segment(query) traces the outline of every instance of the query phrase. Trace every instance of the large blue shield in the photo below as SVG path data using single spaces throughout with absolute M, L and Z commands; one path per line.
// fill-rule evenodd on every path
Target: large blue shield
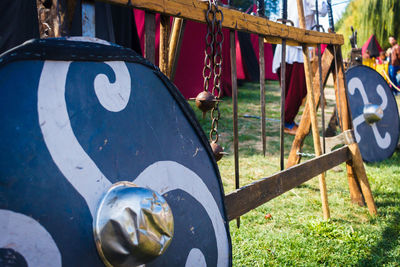
M 207 141 L 191 109 L 175 87 L 158 69 L 130 50 L 114 45 L 73 40 L 49 39 L 31 41 L 2 55 L 0 59 L 0 121 L 1 125 L 0 160 L 0 261 L 15 261 L 18 265 L 39 266 L 103 266 L 93 240 L 93 217 L 101 197 L 112 184 L 121 181 L 130 181 L 142 187 L 151 188 L 164 196 L 173 212 L 175 231 L 172 243 L 164 254 L 146 265 L 151 266 L 182 266 L 186 265 L 231 266 L 231 246 L 223 199 L 224 194 L 218 170 Z

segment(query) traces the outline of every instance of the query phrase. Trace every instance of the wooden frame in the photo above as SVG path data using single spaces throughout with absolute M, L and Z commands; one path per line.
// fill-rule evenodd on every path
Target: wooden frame
M 345 141 L 346 134 L 352 136 L 351 123 L 349 111 L 347 105 L 347 98 L 345 94 L 345 81 L 343 69 L 343 63 L 336 72 L 334 66 L 336 59 L 338 65 L 342 61 L 340 52 L 335 58 L 333 54 L 334 47 L 329 47 L 323 57 L 324 66 L 322 70 L 324 87 L 330 72 L 338 76 L 339 85 L 335 82 L 336 99 L 337 105 L 341 105 L 341 115 L 343 122 L 343 133 L 339 136 L 332 138 L 336 144 L 342 144 L 347 143 L 345 146 L 329 153 L 317 157 L 300 164 L 300 155 L 296 152 L 300 151 L 302 145 L 305 137 L 309 134 L 311 126 L 311 115 L 309 110 L 312 106 L 307 103 L 289 156 L 288 169 L 258 180 L 250 184 L 240 188 L 225 196 L 225 203 L 228 219 L 232 220 L 286 192 L 324 172 L 342 163 L 346 162 L 350 194 L 352 201 L 360 205 L 364 205 L 364 199 L 371 215 L 376 215 L 377 211 L 363 163 L 357 144 L 354 139 Z M 317 72 L 313 78 L 314 82 L 314 87 L 313 85 L 315 106 L 319 104 L 319 72 Z M 311 97 L 306 100 L 310 101 Z M 337 96 L 341 93 L 341 97 Z
M 231 29 L 230 42 L 234 47 L 234 30 L 237 30 L 256 34 L 260 36 L 260 44 L 264 41 L 277 44 L 285 40 L 288 45 L 302 45 L 306 65 L 305 69 L 309 96 L 307 100 L 306 108 L 301 121 L 298 133 L 295 138 L 289 158 L 289 169 L 277 173 L 267 178 L 261 179 L 251 184 L 238 189 L 225 197 L 225 202 L 228 220 L 232 220 L 266 202 L 343 162 L 347 163 L 348 178 L 352 201 L 361 201 L 365 199 L 371 215 L 378 213 L 377 212 L 357 143 L 351 142 L 342 148 L 327 154 L 321 155 L 318 132 L 316 128 L 316 115 L 315 108 L 318 104 L 319 98 L 319 72 L 313 78 L 307 47 L 323 43 L 330 45 L 328 50 L 335 53 L 334 58 L 328 53 L 324 58 L 323 78 L 324 84 L 334 61 L 336 69 L 334 76 L 338 78 L 335 82 L 336 101 L 339 108 L 343 131 L 351 130 L 352 126 L 345 91 L 345 80 L 341 55 L 336 49 L 345 42 L 342 35 L 301 29 L 270 21 L 265 18 L 251 15 L 222 6 L 220 8 L 224 16 L 222 27 Z M 171 74 L 169 70 L 174 68 L 173 63 L 169 63 L 168 55 L 169 21 L 169 16 L 205 23 L 205 14 L 209 4 L 205 2 L 194 0 L 104 0 L 105 2 L 123 5 L 129 5 L 136 8 L 143 9 L 147 12 L 156 12 L 162 15 L 160 35 L 160 68 L 167 75 Z M 298 163 L 300 159 L 297 155 L 305 136 L 309 132 L 311 124 L 313 124 L 314 141 L 317 157 L 297 166 L 292 166 Z M 232 81 L 234 92 L 233 109 L 237 111 L 237 98 L 236 73 L 232 73 Z M 235 176 L 237 186 L 239 182 L 238 154 L 237 141 L 235 141 Z M 170 43 L 179 46 L 179 40 L 170 40 Z M 175 57 L 178 49 L 174 48 L 170 55 Z M 237 132 L 237 113 L 234 119 L 235 128 Z M 328 219 L 329 215 L 324 208 L 324 217 Z M 175 34 L 176 38 L 182 38 L 180 34 Z M 297 1 L 298 5 L 302 5 L 302 1 Z M 231 47 L 231 58 L 233 54 L 233 47 Z M 146 46 L 151 44 L 146 42 Z

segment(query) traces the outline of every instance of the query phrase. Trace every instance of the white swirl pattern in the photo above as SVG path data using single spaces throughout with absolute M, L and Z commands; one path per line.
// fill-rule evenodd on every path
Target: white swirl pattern
M 356 88 L 360 92 L 364 105 L 370 103 L 362 81 L 359 78 L 355 77 L 349 81 L 348 86 L 348 90 L 351 95 L 355 94 Z M 380 148 L 385 149 L 389 147 L 391 143 L 391 138 L 390 133 L 386 132 L 384 137 L 381 136 L 375 122 L 371 126 L 375 139 L 377 143 Z M 360 114 L 360 115 L 353 119 L 353 125 L 355 137 L 357 142 L 361 142 L 361 136 L 358 131 L 358 126 L 365 122 L 364 114 Z M 380 97 L 382 101 L 380 107 L 384 110 L 386 109 L 388 101 L 387 96 L 384 89 L 381 85 L 378 85 L 376 89 L 377 93 Z
M 62 267 L 61 259 L 61 255 L 56 244 L 51 236 L 42 225 L 32 218 L 23 214 L 7 210 L 0 209 L 0 248 L 9 248 L 15 250 L 23 256 L 29 266 L 54 267 Z

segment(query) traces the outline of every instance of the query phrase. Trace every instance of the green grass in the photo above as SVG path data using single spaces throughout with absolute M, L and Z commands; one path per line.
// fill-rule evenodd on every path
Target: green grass
M 316 178 L 274 199 L 241 217 L 241 225 L 238 230 L 235 221 L 230 222 L 233 252 L 233 266 L 315 266 L 319 265 L 336 266 L 400 266 L 400 152 L 396 151 L 392 157 L 380 163 L 366 164 L 366 169 L 378 209 L 379 216 L 371 218 L 366 207 L 360 207 L 351 203 L 344 163 L 335 171 L 331 170 L 327 172 L 327 183 L 331 217 L 329 221 L 323 221 L 318 181 Z M 260 116 L 259 94 L 258 85 L 249 83 L 239 87 L 239 105 L 240 179 L 242 185 L 277 172 L 279 168 L 279 122 L 267 121 L 267 155 L 263 158 L 261 140 L 260 119 L 244 118 L 244 114 Z M 234 173 L 231 98 L 224 98 L 220 106 L 222 115 L 219 127 L 221 144 L 229 154 L 218 163 L 222 177 L 225 193 L 231 192 L 234 188 Z M 279 119 L 279 88 L 277 82 L 267 82 L 266 87 L 267 118 Z M 210 118 L 202 119 L 201 113 L 194 107 L 198 119 L 207 134 L 210 128 Z M 313 149 L 311 135 L 305 139 L 304 151 L 312 153 Z M 287 158 L 293 137 L 285 135 L 285 153 Z M 333 101 L 328 101 L 328 115 L 331 110 Z M 267 213 L 272 214 L 272 219 L 264 219 Z

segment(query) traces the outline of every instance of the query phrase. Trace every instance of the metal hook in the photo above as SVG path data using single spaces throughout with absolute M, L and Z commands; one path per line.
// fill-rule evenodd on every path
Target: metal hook
M 279 22 L 281 22 L 281 23 L 286 25 L 288 23 L 292 25 L 290 26 L 294 26 L 294 22 L 292 20 L 280 18 L 276 20 Z

